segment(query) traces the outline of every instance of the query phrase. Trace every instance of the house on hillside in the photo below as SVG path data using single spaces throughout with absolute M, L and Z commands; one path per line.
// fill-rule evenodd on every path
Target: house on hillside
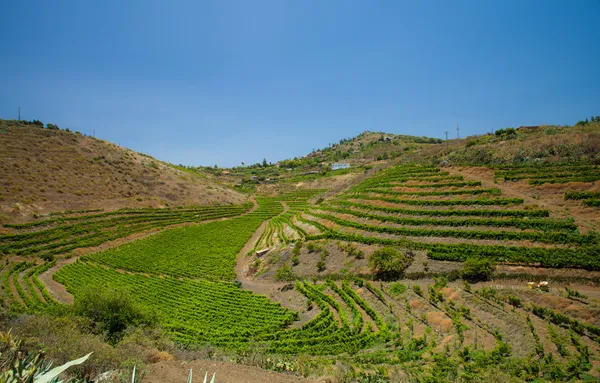
M 225 175 L 230 175 L 230 171 L 223 170 L 222 172 L 221 170 L 221 175 L 227 176 Z
M 335 170 L 346 169 L 350 168 L 350 164 L 346 163 L 333 163 L 331 169 L 331 170 Z

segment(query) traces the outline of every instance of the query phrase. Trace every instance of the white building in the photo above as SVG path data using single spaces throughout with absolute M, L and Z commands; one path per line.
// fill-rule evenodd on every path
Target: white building
M 350 164 L 346 163 L 333 163 L 331 169 L 333 170 L 346 169 L 350 168 Z

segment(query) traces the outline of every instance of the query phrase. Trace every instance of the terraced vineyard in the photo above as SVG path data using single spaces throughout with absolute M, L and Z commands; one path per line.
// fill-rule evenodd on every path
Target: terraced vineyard
M 432 259 L 460 261 L 472 256 L 490 257 L 500 262 L 536 264 L 552 267 L 579 267 L 598 271 L 598 238 L 594 235 L 580 235 L 573 220 L 553 218 L 548 210 L 525 208 L 521 199 L 505 198 L 498 188 L 483 188 L 479 182 L 467 181 L 431 166 L 398 166 L 382 172 L 329 201 L 315 204 L 308 202 L 318 196 L 321 190 L 300 191 L 271 198 L 257 198 L 258 208 L 244 215 L 224 220 L 168 229 L 143 239 L 83 257 L 57 271 L 52 277 L 76 297 L 92 285 L 125 289 L 136 302 L 155 308 L 161 325 L 182 347 L 210 345 L 242 356 L 258 350 L 293 362 L 299 354 L 316 363 L 334 367 L 342 354 L 362 371 L 381 371 L 400 367 L 412 380 L 436 382 L 479 379 L 513 379 L 567 381 L 587 375 L 600 352 L 600 313 L 594 300 L 572 292 L 567 297 L 527 289 L 479 287 L 449 282 L 443 278 L 405 282 L 377 282 L 351 277 L 344 280 L 298 281 L 278 290 L 282 293 L 293 287 L 305 311 L 315 313 L 301 325 L 292 326 L 300 317 L 299 313 L 252 292 L 240 289 L 234 270 L 237 256 L 262 223 L 269 222 L 254 247 L 286 249 L 294 240 L 317 241 L 329 239 L 366 244 L 389 245 L 425 251 Z M 72 227 L 73 240 L 101 224 L 110 233 L 112 220 L 147 217 L 129 225 L 160 225 L 167 222 L 247 213 L 251 205 L 224 208 L 221 215 L 208 209 L 165 213 L 165 220 L 144 221 L 160 212 L 94 214 L 78 213 L 38 226 L 16 228 L 26 235 L 41 233 L 41 246 L 52 244 L 48 238 Z M 41 262 L 37 257 L 36 261 L 10 262 L 1 270 L 3 306 L 23 313 L 51 313 L 61 308 L 38 277 L 55 265 L 56 261 Z M 13 252 L 27 249 L 24 242 L 14 241 L 24 247 L 3 247 Z
M 234 268 L 237 254 L 264 220 L 268 219 L 282 212 L 283 208 L 280 202 L 269 199 L 259 199 L 259 207 L 254 211 L 246 215 L 228 220 L 208 223 L 203 225 L 195 225 L 168 230 L 146 239 L 137 241 L 99 253 L 83 257 L 83 260 L 107 265 L 111 267 L 132 271 L 148 273 L 170 275 L 176 277 L 201 278 L 208 280 L 231 281 L 235 279 Z
M 600 207 L 600 191 L 585 191 L 581 192 L 565 192 L 565 200 L 582 200 L 584 205 L 590 207 Z
M 320 189 L 306 189 L 285 193 L 278 196 L 277 200 L 286 204 L 288 208 L 286 212 L 270 220 L 265 230 L 257 242 L 255 243 L 254 250 L 266 248 L 270 248 L 278 244 L 287 244 L 299 239 L 304 238 L 307 234 L 305 230 L 296 223 L 302 212 L 306 210 L 310 206 L 308 200 L 312 199 L 324 191 Z
M 243 205 L 207 206 L 161 209 L 124 209 L 111 212 L 72 212 L 68 214 L 55 215 L 50 218 L 27 224 L 6 224 L 5 227 L 12 229 L 14 233 L 0 235 L 0 254 L 25 256 L 34 255 L 47 260 L 52 260 L 55 255 L 66 254 L 77 248 L 92 247 L 136 233 L 177 224 L 198 222 L 215 219 L 233 217 L 249 211 L 252 207 L 251 202 Z
M 488 257 L 500 262 L 535 264 L 547 267 L 574 267 L 600 271 L 600 254 L 599 237 L 595 234 L 581 235 L 572 219 L 551 218 L 548 210 L 523 208 L 523 199 L 502 197 L 500 189 L 482 187 L 479 181 L 464 181 L 461 176 L 452 176 L 438 168 L 427 166 L 400 166 L 385 171 L 369 179 L 328 203 L 313 207 L 300 217 L 299 221 L 311 226 L 320 233 L 306 236 L 308 240 L 333 239 L 369 244 L 395 245 L 427 252 L 428 257 L 439 260 L 462 261 L 469 257 L 478 256 Z
M 526 179 L 530 185 L 540 185 L 550 183 L 587 182 L 592 182 L 600 180 L 600 167 L 595 165 L 541 165 L 537 166 L 500 166 L 495 168 L 495 179 L 502 179 L 506 182 L 517 181 Z

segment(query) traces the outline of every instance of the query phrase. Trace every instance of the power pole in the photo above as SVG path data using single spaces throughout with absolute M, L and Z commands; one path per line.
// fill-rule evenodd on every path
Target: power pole
M 459 130 L 459 126 L 458 123 L 456 128 L 457 132 L 457 138 L 460 139 Z
M 20 123 L 20 105 L 18 108 L 18 120 Z
M 446 129 L 445 133 L 446 141 L 446 148 L 448 148 L 448 132 Z

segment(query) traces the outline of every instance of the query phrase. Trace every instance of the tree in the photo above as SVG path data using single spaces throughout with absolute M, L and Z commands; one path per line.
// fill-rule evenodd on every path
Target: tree
M 266 158 L 264 158 L 262 163 L 262 167 L 265 168 L 269 165 L 268 164 Z
M 375 274 L 382 279 L 391 279 L 400 276 L 410 264 L 411 259 L 401 252 L 391 247 L 384 247 L 373 252 L 369 258 L 369 264 Z
M 463 262 L 461 273 L 461 277 L 466 280 L 471 281 L 485 281 L 490 279 L 495 269 L 495 264 L 492 260 L 485 258 L 469 258 Z

